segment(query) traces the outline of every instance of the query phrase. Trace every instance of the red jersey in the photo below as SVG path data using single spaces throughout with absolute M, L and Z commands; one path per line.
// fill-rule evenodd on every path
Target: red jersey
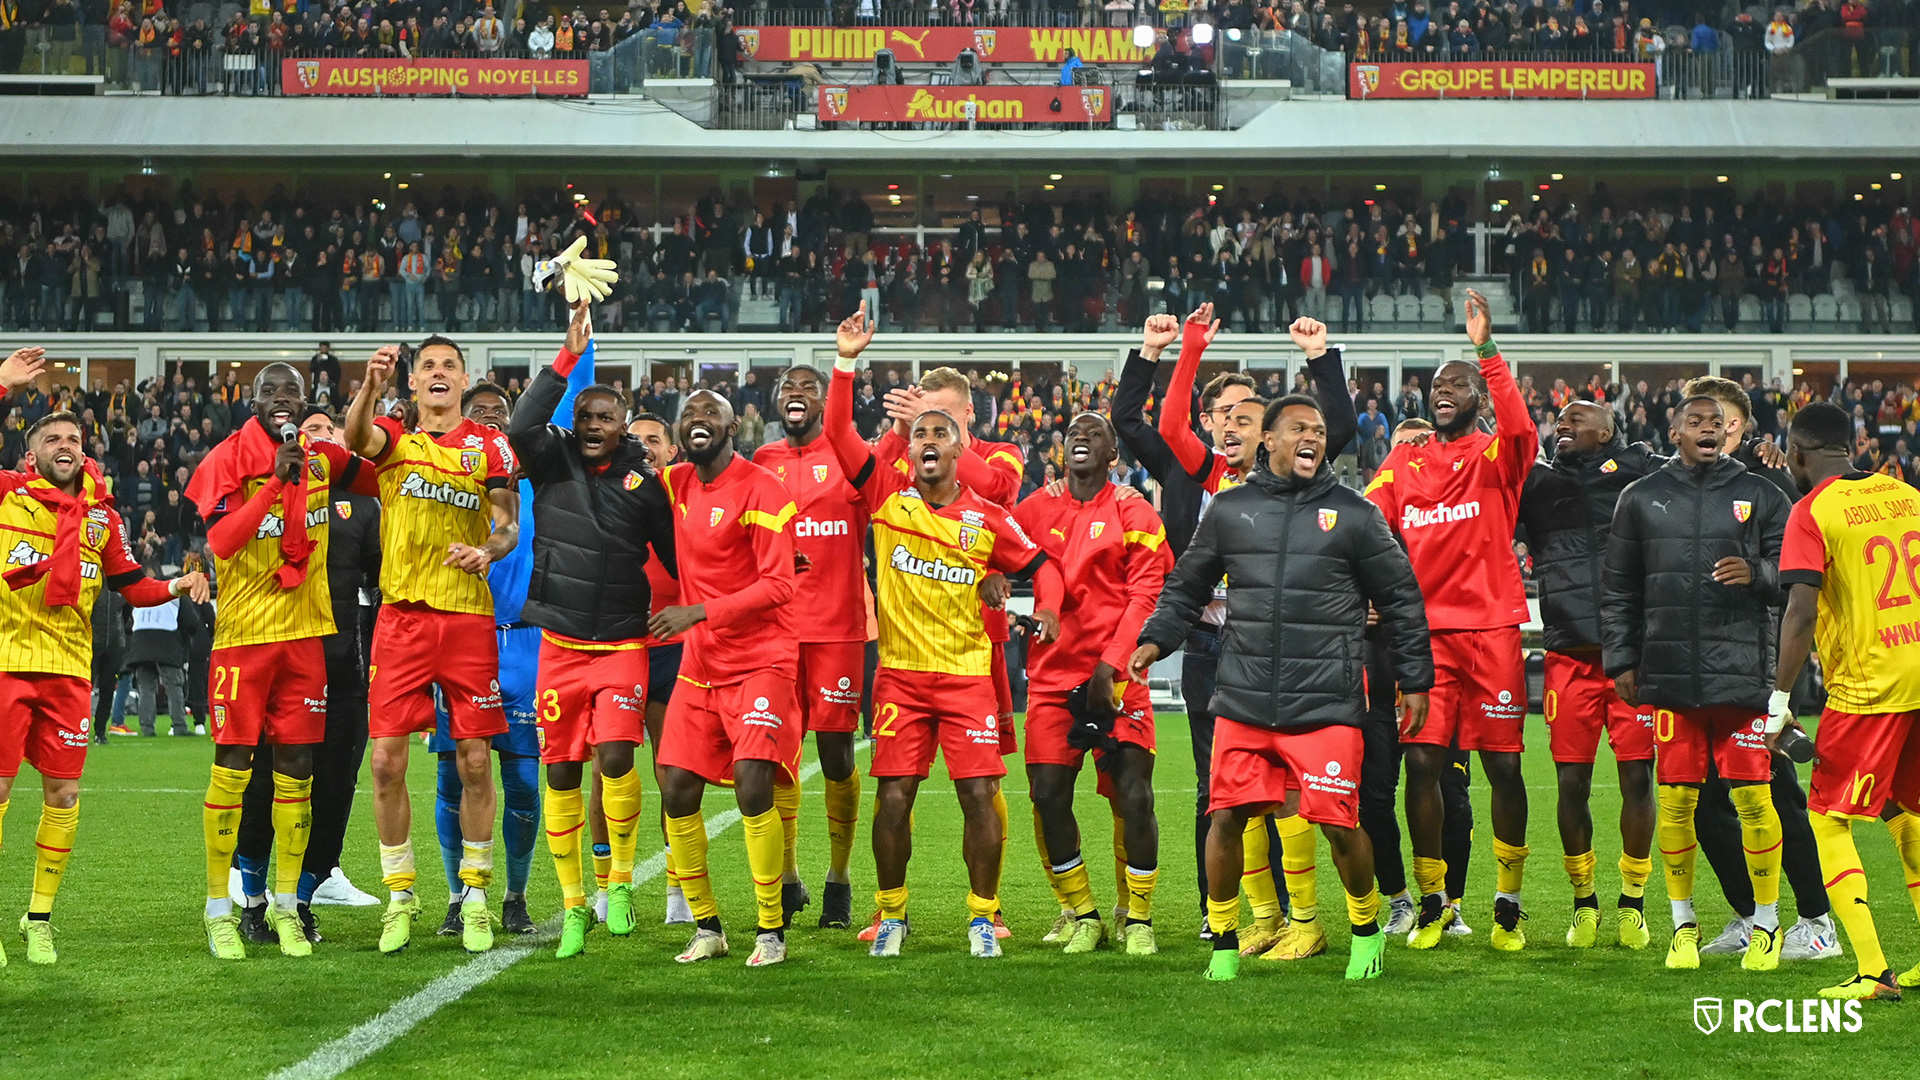
M 807 560 L 807 569 L 796 576 L 796 595 L 791 606 L 800 643 L 865 641 L 864 546 L 869 514 L 858 492 L 848 483 L 830 442 L 824 436 L 803 447 L 794 448 L 784 440 L 760 446 L 754 456 L 754 463 L 772 472 L 798 507 L 791 528 L 795 550 Z
M 1181 465 L 1208 495 L 1213 495 L 1242 481 L 1239 472 L 1228 465 L 1226 456 L 1219 450 L 1205 446 L 1192 430 L 1190 414 L 1193 390 L 1200 360 L 1206 346 L 1200 324 L 1188 323 L 1184 327 L 1181 352 L 1169 379 L 1167 394 L 1160 415 L 1158 430 Z
M 661 474 L 674 510 L 676 553 L 683 544 L 686 554 L 677 558 L 681 604 L 704 604 L 707 618 L 683 635 L 688 646 L 680 671 L 689 678 L 715 685 L 737 684 L 752 674 L 771 670 L 790 679 L 798 676 L 798 647 L 790 601 L 795 591 L 794 549 L 790 526 L 796 506 L 774 476 L 737 453 L 712 483 L 701 480 L 694 463 L 676 463 Z
M 958 464 L 957 477 L 959 483 L 987 501 L 1002 507 L 1014 506 L 1024 475 L 1024 461 L 1016 445 L 970 438 Z M 912 474 L 911 466 L 907 459 L 908 444 L 890 424 L 873 447 L 874 458 L 883 467 L 890 467 L 910 482 Z M 982 618 L 989 639 L 997 643 L 1006 643 L 1010 637 L 1008 620 L 1004 611 L 982 606 Z
M 1366 492 L 1404 543 L 1423 594 L 1430 628 L 1436 631 L 1486 629 L 1517 626 L 1528 620 L 1528 608 L 1513 546 L 1521 490 L 1537 454 L 1537 432 L 1506 361 L 1497 355 L 1480 361 L 1499 434 L 1477 430 L 1447 443 L 1432 438 L 1425 445 L 1403 444 L 1391 450 Z
M 1121 499 L 1110 482 L 1091 501 L 1082 502 L 1067 493 L 1052 497 L 1041 489 L 1016 506 L 1014 517 L 1059 568 L 1065 580 L 1060 639 L 1050 645 L 1032 645 L 1027 664 L 1030 686 L 1035 691 L 1067 691 L 1087 679 L 1101 660 L 1114 667 L 1123 681 L 1143 623 L 1151 615 L 1173 561 L 1161 520 L 1145 499 Z

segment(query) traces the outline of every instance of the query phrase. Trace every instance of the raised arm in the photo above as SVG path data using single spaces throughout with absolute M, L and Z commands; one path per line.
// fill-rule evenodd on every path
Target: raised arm
M 1154 376 L 1162 350 L 1178 333 L 1178 322 L 1171 315 L 1156 315 L 1147 319 L 1146 340 L 1142 347 L 1131 352 L 1122 370 L 1111 404 L 1112 421 L 1122 442 L 1155 480 L 1162 485 L 1170 475 L 1185 472 L 1167 442 L 1145 416 L 1147 402 L 1152 392 Z
M 823 420 L 824 431 L 849 482 L 863 497 L 869 507 L 877 507 L 882 500 L 899 489 L 901 484 L 893 470 L 882 467 L 872 449 L 861 439 L 854 422 L 854 382 L 859 356 L 871 341 L 874 333 L 863 301 L 857 311 L 841 323 L 836 334 L 837 355 L 828 391 Z
M 1160 414 L 1158 429 L 1183 470 L 1196 481 L 1205 485 L 1220 466 L 1211 450 L 1194 434 L 1191 425 L 1191 400 L 1200 360 L 1206 348 L 1218 333 L 1220 323 L 1213 318 L 1212 304 L 1203 305 L 1188 317 L 1182 329 L 1182 349 L 1171 376 Z
M 398 346 L 383 346 L 374 353 L 367 363 L 360 389 L 350 404 L 344 423 L 347 445 L 354 452 L 377 462 L 385 456 L 390 446 L 389 434 L 375 424 L 378 398 L 397 365 L 399 354 Z
M 1466 301 L 1466 326 L 1470 340 L 1474 345 L 1497 429 L 1496 436 L 1502 447 L 1500 467 L 1516 489 L 1523 484 L 1538 453 L 1538 434 L 1530 412 L 1511 371 L 1491 336 L 1492 327 L 1488 302 L 1477 291 L 1468 289 Z
M 1328 327 L 1318 320 L 1302 317 L 1289 327 L 1290 338 L 1305 352 L 1307 370 L 1313 395 L 1320 405 L 1327 431 L 1328 457 L 1339 454 L 1357 435 L 1357 416 L 1353 400 L 1347 391 L 1340 347 L 1329 347 L 1327 341 Z

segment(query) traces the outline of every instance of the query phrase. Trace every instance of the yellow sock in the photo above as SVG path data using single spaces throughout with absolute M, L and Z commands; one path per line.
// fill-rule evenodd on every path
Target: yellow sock
M 1125 845 L 1124 819 L 1116 813 L 1112 817 L 1113 828 L 1112 843 L 1116 891 L 1116 905 L 1123 905 L 1127 903 L 1131 891 L 1128 873 L 1128 863 Z
M 397 845 L 379 844 L 379 850 L 383 884 L 393 893 L 412 892 L 416 883 L 416 868 L 410 840 Z
M 1916 915 L 1920 917 L 1920 815 L 1904 811 L 1885 823 L 1889 833 L 1894 840 L 1902 863 L 1908 896 L 1915 906 Z M 0 805 L 0 814 L 4 814 L 4 805 Z
M 1576 899 L 1583 899 L 1591 897 L 1595 894 L 1595 886 L 1597 859 L 1593 851 L 1590 849 L 1580 854 L 1574 855 L 1563 855 L 1563 863 Z
M 1851 835 L 1851 821 L 1816 812 L 1809 815 L 1816 841 L 1827 894 L 1834 915 L 1845 928 L 1860 974 L 1878 977 L 1888 966 L 1867 901 L 1868 885 L 1859 855 Z M 1735 788 L 1735 794 L 1747 789 Z
M 666 826 L 670 845 L 669 857 L 690 910 L 696 920 L 718 918 L 718 909 L 712 891 L 707 862 L 708 844 L 704 821 L 698 812 L 682 817 L 666 817 Z
M 602 856 L 596 852 L 591 857 L 596 886 L 600 890 L 604 891 L 609 885 L 611 877 L 612 858 L 610 854 Z M 678 888 L 677 878 L 669 869 L 666 875 L 669 887 Z
M 1380 901 L 1379 891 L 1375 886 L 1364 896 L 1355 896 L 1350 893 L 1346 894 L 1347 909 L 1351 927 L 1362 928 L 1377 924 Z
M 782 867 L 784 836 L 781 813 L 776 806 L 759 814 L 743 817 L 742 821 L 749 868 L 753 883 L 759 929 L 774 929 L 783 926 L 785 919 L 782 903 Z
M 1518 898 L 1522 889 L 1525 862 L 1530 852 L 1527 846 L 1509 844 L 1495 837 L 1493 847 L 1496 863 L 1496 893 Z
M 30 914 L 50 913 L 75 841 L 79 812 L 77 802 L 73 807 L 61 808 L 43 804 L 36 840 L 36 858 L 29 907 Z
M 1416 855 L 1412 859 L 1413 874 L 1418 892 L 1423 897 L 1427 895 L 1444 895 L 1447 869 L 1445 859 L 1427 858 Z
M 312 777 L 297 779 L 275 771 L 272 776 L 274 788 L 271 816 L 275 840 L 275 884 L 276 900 L 287 898 L 283 906 L 291 905 L 296 896 L 312 825 L 311 806 Z
M 1290 900 L 1289 907 L 1291 921 L 1305 923 L 1317 919 L 1317 876 L 1315 867 L 1316 845 L 1312 824 L 1296 814 L 1276 820 L 1282 851 L 1282 864 Z
M 797 851 L 798 821 L 801 799 L 801 788 L 797 785 L 776 785 L 773 792 L 773 809 L 778 813 L 783 837 L 783 875 L 797 875 Z
M 1280 908 L 1277 891 L 1271 877 L 1269 842 L 1265 828 L 1266 817 L 1256 815 L 1248 819 L 1243 836 L 1243 869 L 1241 888 L 1247 899 L 1257 924 L 1272 924 L 1280 918 Z
M 1036 846 L 1042 871 L 1050 889 L 1063 911 L 1071 909 L 1072 905 L 1064 894 L 1060 880 L 1053 870 L 1053 863 L 1049 856 L 1040 814 L 1038 807 L 1033 807 L 1032 817 Z
M 1651 874 L 1652 862 L 1651 857 L 1634 857 L 1623 854 L 1618 862 L 1617 866 L 1622 878 L 1621 894 L 1630 898 L 1644 898 L 1646 883 Z
M 1057 892 L 1064 908 L 1070 908 L 1078 915 L 1085 915 L 1096 911 L 1097 906 L 1092 897 L 1089 872 L 1083 859 L 1076 854 L 1067 865 L 1053 867 L 1057 883 Z
M 1686 785 L 1660 785 L 1659 790 L 1657 837 L 1665 873 L 1666 889 L 1671 903 L 1691 905 L 1698 845 L 1694 822 L 1694 817 L 1699 798 L 1699 789 Z
M 10 806 L 10 800 L 0 801 L 0 835 L 3 835 L 4 820 L 7 811 Z
M 970 918 L 991 918 L 999 909 L 999 904 L 996 897 L 983 897 L 969 890 L 966 900 L 967 909 Z
M 681 889 L 676 867 L 671 851 L 671 840 L 666 825 L 666 816 L 663 807 L 659 814 L 659 822 L 664 852 L 667 856 L 664 877 L 669 889 Z M 606 883 L 606 874 L 610 873 L 610 855 L 606 857 L 603 868 L 601 856 L 595 855 L 596 873 L 600 875 L 600 887 L 604 890 Z
M 904 886 L 891 889 L 880 889 L 875 892 L 876 905 L 883 919 L 905 919 L 908 896 L 908 889 Z
M 1009 835 L 1009 823 L 1010 819 L 1008 805 L 1004 794 L 997 785 L 993 797 L 994 812 L 999 819 L 1002 833 L 999 856 L 994 873 L 994 896 L 997 898 L 1005 863 L 1005 853 Z
M 211 778 L 203 804 L 203 824 L 207 877 L 207 896 L 212 899 L 228 898 L 229 873 L 237 843 L 237 832 L 241 815 L 244 792 L 250 780 L 251 770 L 231 770 L 216 765 L 211 767 Z
M 1237 931 L 1240 924 L 1240 906 L 1238 897 L 1227 900 L 1217 900 L 1211 897 L 1207 898 L 1207 920 L 1210 931 L 1215 935 Z
M 583 865 L 580 857 L 582 836 L 585 831 L 585 802 L 580 789 L 562 790 L 549 786 L 544 793 L 543 812 L 548 847 L 553 859 L 564 908 L 571 908 L 584 903 Z
M 1159 869 L 1142 870 L 1128 866 L 1126 873 L 1126 884 L 1127 918 L 1132 921 L 1146 922 L 1152 919 L 1153 895 L 1157 882 Z
M 859 801 L 862 781 L 857 769 L 847 778 L 840 780 L 826 779 L 825 784 L 825 810 L 830 851 L 829 880 L 846 881 L 857 826 Z
M 1778 904 L 1783 851 L 1783 829 L 1772 799 L 1770 787 L 1766 782 L 1731 788 L 1729 794 L 1740 819 L 1743 846 L 1756 904 L 1761 906 Z
M 463 841 L 458 876 L 463 885 L 483 892 L 490 887 L 493 865 L 493 841 Z
M 638 819 L 641 815 L 643 798 L 641 778 L 636 768 L 618 777 L 603 776 L 599 779 L 604 813 L 607 824 L 610 855 L 607 881 L 611 884 L 631 884 L 637 841 Z

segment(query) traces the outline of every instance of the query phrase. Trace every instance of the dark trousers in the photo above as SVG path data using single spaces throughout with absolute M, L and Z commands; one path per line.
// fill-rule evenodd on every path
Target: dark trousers
M 92 681 L 95 691 L 92 727 L 93 736 L 96 740 L 105 738 L 114 699 L 120 679 L 125 653 L 125 649 L 95 649 L 92 665 Z
M 307 892 L 338 865 L 368 738 L 367 676 L 360 657 L 355 655 L 351 634 L 336 634 L 325 639 L 328 680 L 328 707 L 324 741 L 315 748 L 313 764 L 312 824 L 303 864 L 302 891 Z M 243 799 L 243 812 L 237 839 L 236 857 L 265 861 L 273 843 L 271 746 L 263 740 L 256 750 L 251 779 Z
M 1219 634 L 1213 627 L 1195 627 L 1187 640 L 1182 659 L 1182 691 L 1187 708 L 1196 778 L 1195 848 L 1200 910 L 1205 913 L 1208 894 L 1206 867 L 1206 844 L 1211 825 L 1208 809 L 1210 769 L 1215 720 L 1209 706 L 1216 684 L 1219 650 Z M 1283 910 L 1289 905 L 1277 830 L 1269 817 L 1266 825 L 1271 855 L 1270 870 Z
M 1808 817 L 1807 800 L 1793 765 L 1783 754 L 1772 754 L 1771 793 L 1783 830 L 1783 870 L 1801 917 L 1818 918 L 1830 910 L 1815 840 Z M 1755 900 L 1745 860 L 1738 817 L 1730 799 L 1728 786 L 1710 764 L 1707 780 L 1702 789 L 1695 820 L 1698 843 L 1718 878 L 1727 901 L 1740 916 L 1749 917 L 1755 912 Z
M 1393 897 L 1408 888 L 1402 852 L 1397 793 L 1403 753 L 1399 737 L 1397 716 L 1370 711 L 1363 725 L 1364 749 L 1358 816 L 1374 847 L 1376 881 L 1382 896 Z M 1448 865 L 1446 888 L 1449 896 L 1458 899 L 1464 890 L 1472 845 L 1473 811 L 1469 795 L 1470 757 L 1467 751 L 1449 750 L 1449 767 L 1443 772 L 1440 783 L 1444 814 L 1442 853 Z

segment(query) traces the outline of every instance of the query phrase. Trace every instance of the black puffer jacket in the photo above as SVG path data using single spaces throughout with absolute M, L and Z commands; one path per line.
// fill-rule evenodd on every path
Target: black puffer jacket
M 1601 617 L 1604 667 L 1610 678 L 1636 669 L 1640 703 L 1669 709 L 1723 705 L 1764 711 L 1774 681 L 1775 621 L 1769 607 L 1779 599 L 1778 566 L 1790 504 L 1778 488 L 1729 457 L 1692 469 L 1676 458 L 1623 491 L 1614 515 L 1606 562 Z M 1711 578 L 1714 564 L 1731 555 L 1747 559 L 1754 576 L 1749 586 L 1720 585 Z
M 1181 646 L 1224 574 L 1227 580 L 1227 612 L 1212 710 L 1218 715 L 1269 729 L 1299 729 L 1331 725 L 1359 726 L 1367 710 L 1361 686 L 1365 654 L 1363 635 L 1369 601 L 1378 609 L 1393 650 L 1395 673 L 1403 692 L 1424 692 L 1433 686 L 1433 665 L 1422 597 L 1409 562 L 1375 505 L 1339 483 L 1330 469 L 1305 482 L 1263 470 L 1212 500 L 1139 637 L 1168 655 Z
M 526 622 L 574 639 L 600 642 L 636 640 L 646 636 L 651 593 L 645 570 L 649 547 L 675 573 L 671 508 L 665 489 L 646 461 L 646 451 L 637 438 L 625 435 L 604 470 L 595 473 L 583 460 L 572 432 L 548 423 L 565 391 L 566 379 L 549 368 L 539 372 L 518 404 L 508 427 L 509 439 L 534 490 L 534 563 L 522 616 Z
M 1523 486 L 1519 515 L 1533 557 L 1546 649 L 1563 653 L 1595 648 L 1601 644 L 1600 617 L 1603 570 L 1613 515 L 1621 493 L 1632 482 L 1661 467 L 1665 460 L 1642 449 L 1628 447 L 1618 434 L 1613 441 L 1587 457 L 1558 456 L 1549 464 L 1536 463 Z

